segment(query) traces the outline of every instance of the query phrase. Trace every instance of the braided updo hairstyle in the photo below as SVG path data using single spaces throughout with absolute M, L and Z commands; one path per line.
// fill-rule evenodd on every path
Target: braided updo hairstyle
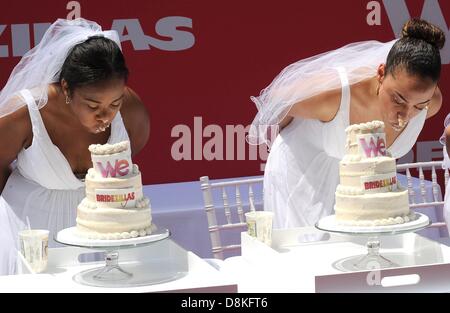
M 443 31 L 436 26 L 431 24 L 427 21 L 415 18 L 407 21 L 403 27 L 401 37 L 392 47 L 388 55 L 386 63 L 386 74 L 393 74 L 398 68 L 402 68 L 412 75 L 416 75 L 422 78 L 429 78 L 434 82 L 438 82 L 441 71 L 441 64 L 440 49 L 444 48 L 445 40 L 445 35 Z

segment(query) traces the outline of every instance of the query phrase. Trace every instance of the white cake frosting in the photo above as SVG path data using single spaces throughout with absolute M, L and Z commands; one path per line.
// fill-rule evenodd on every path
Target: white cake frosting
M 129 142 L 125 141 L 115 144 L 93 145 L 89 147 L 94 168 L 89 169 L 85 179 L 86 196 L 79 205 L 77 209 L 77 232 L 80 236 L 95 239 L 126 239 L 151 234 L 151 209 L 149 199 L 143 195 L 141 174 L 137 165 L 132 163 Z
M 109 155 L 125 151 L 129 151 L 129 143 L 128 141 L 124 141 L 119 143 L 113 144 L 103 144 L 105 145 L 98 144 L 94 144 L 89 146 L 89 151 L 94 155 Z
M 397 179 L 395 159 L 390 156 L 386 148 L 384 125 L 383 121 L 371 121 L 373 122 L 352 125 L 346 128 L 347 139 L 346 146 L 346 154 L 339 165 L 340 183 L 336 190 L 336 199 L 335 208 L 336 218 L 342 225 L 375 226 L 397 224 L 411 221 L 414 215 L 410 214 L 407 190 L 400 185 Z

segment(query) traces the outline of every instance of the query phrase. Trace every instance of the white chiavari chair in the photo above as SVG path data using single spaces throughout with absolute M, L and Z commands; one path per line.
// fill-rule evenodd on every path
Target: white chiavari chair
M 255 189 L 262 190 L 263 177 L 244 179 L 240 179 L 222 182 L 210 182 L 208 175 L 200 178 L 204 202 L 204 206 L 206 213 L 208 222 L 208 226 L 214 258 L 219 259 L 224 259 L 226 252 L 233 251 L 240 251 L 241 245 L 226 243 L 223 238 L 226 233 L 232 231 L 239 231 L 239 233 L 247 229 L 244 213 L 247 211 L 254 210 L 254 206 L 250 206 L 249 203 L 262 203 L 262 194 L 255 195 Z M 223 216 L 218 216 L 223 211 Z
M 405 173 L 407 181 L 407 186 L 408 190 L 410 207 L 412 210 L 419 209 L 435 210 L 441 218 L 441 221 L 434 221 L 429 227 L 446 228 L 446 224 L 442 216 L 442 210 L 444 203 L 445 186 L 447 186 L 449 178 L 449 171 L 442 167 L 442 161 L 432 161 L 430 162 L 421 162 L 405 164 L 397 164 L 397 173 Z M 429 187 L 427 192 L 426 183 L 430 181 L 429 178 L 431 178 L 431 194 L 430 196 Z M 418 186 L 417 188 L 417 182 L 414 182 L 415 177 L 419 179 Z M 444 189 L 443 191 L 439 182 L 444 183 Z M 416 176 L 412 175 L 411 171 L 416 171 Z

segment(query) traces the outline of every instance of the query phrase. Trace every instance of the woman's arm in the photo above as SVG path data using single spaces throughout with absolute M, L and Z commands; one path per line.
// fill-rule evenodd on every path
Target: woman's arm
M 291 108 L 286 117 L 281 121 L 279 125 L 281 129 L 287 126 L 291 122 L 293 118 L 316 119 L 324 122 L 328 122 L 333 120 L 339 109 L 341 98 L 341 89 L 334 89 L 336 90 L 331 90 L 312 97 L 300 102 L 294 104 Z
M 123 118 L 125 126 L 127 130 L 130 140 L 132 155 L 139 153 L 146 144 L 149 138 L 150 129 L 149 114 L 146 107 L 142 102 L 138 95 L 130 88 L 126 86 L 125 97 L 124 102 L 121 109 L 121 114 Z
M 27 106 L 25 106 L 6 116 L 0 118 L 0 192 L 2 192 L 11 172 L 10 169 L 10 165 L 17 157 L 22 148 L 29 146 L 32 140 L 32 129 Z

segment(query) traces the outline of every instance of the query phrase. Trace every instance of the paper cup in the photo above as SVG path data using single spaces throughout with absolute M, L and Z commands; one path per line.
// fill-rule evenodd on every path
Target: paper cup
M 248 229 L 247 231 L 249 235 L 254 237 L 268 245 L 271 245 L 272 230 L 273 216 L 273 212 L 261 211 L 254 211 L 245 213 L 246 220 Z
M 19 232 L 19 236 L 20 248 L 21 253 L 30 266 L 34 273 L 39 273 L 45 271 L 47 267 L 48 259 L 48 241 L 49 231 L 47 230 L 28 229 Z

